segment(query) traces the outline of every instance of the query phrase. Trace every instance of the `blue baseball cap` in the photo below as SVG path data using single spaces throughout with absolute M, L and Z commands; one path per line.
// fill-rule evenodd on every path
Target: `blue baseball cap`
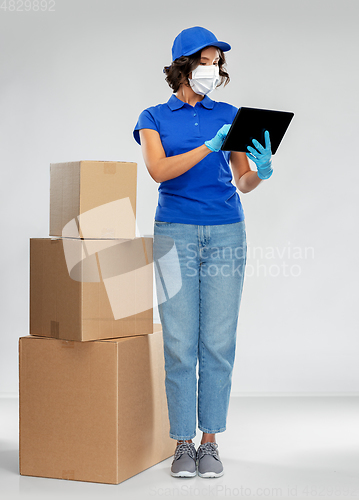
M 179 57 L 191 55 L 208 46 L 216 46 L 224 51 L 228 51 L 232 48 L 228 43 L 219 41 L 212 32 L 202 27 L 197 26 L 195 27 L 187 28 L 177 35 L 173 43 L 172 50 L 172 59 L 173 61 Z

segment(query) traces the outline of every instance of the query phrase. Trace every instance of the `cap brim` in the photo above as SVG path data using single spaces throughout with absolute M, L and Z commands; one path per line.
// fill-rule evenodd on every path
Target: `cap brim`
M 188 56 L 193 54 L 206 47 L 213 46 L 219 48 L 223 51 L 227 51 L 231 50 L 231 46 L 228 43 L 224 42 L 214 42 L 212 43 L 204 44 L 199 46 L 196 48 L 183 54 L 183 56 Z

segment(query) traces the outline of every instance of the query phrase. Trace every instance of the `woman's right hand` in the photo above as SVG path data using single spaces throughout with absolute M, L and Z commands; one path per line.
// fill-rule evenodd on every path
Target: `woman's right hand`
M 205 142 L 205 145 L 213 152 L 218 152 L 221 148 L 225 138 L 226 137 L 231 126 L 230 124 L 224 124 L 218 131 L 216 135 L 213 139 L 210 140 Z

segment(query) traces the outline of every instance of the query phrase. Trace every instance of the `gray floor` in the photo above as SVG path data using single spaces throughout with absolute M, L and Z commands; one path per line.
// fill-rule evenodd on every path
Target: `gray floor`
M 261 499 L 266 498 L 327 499 L 359 499 L 359 397 L 292 397 L 233 397 L 230 402 L 227 431 L 217 435 L 220 455 L 225 468 L 224 477 L 215 479 L 205 479 L 198 477 L 186 479 L 172 478 L 169 473 L 172 457 L 117 485 L 110 485 L 63 480 L 20 476 L 18 470 L 18 398 L 0 398 L 0 499 L 39 498 L 89 499 L 94 498 L 143 498 L 176 498 L 180 497 L 199 498 L 242 498 Z M 200 432 L 195 439 L 196 446 L 200 440 Z

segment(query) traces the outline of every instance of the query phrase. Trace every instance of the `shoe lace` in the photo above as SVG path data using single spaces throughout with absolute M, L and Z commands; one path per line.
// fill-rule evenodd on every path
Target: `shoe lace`
M 182 455 L 186 453 L 194 460 L 196 459 L 196 451 L 193 443 L 189 443 L 185 442 L 186 443 L 181 443 L 177 446 L 175 451 L 174 460 L 179 459 Z
M 218 460 L 220 460 L 218 454 L 218 443 L 208 442 L 207 443 L 201 444 L 198 449 L 197 452 L 197 459 L 199 460 L 205 455 L 212 455 Z

